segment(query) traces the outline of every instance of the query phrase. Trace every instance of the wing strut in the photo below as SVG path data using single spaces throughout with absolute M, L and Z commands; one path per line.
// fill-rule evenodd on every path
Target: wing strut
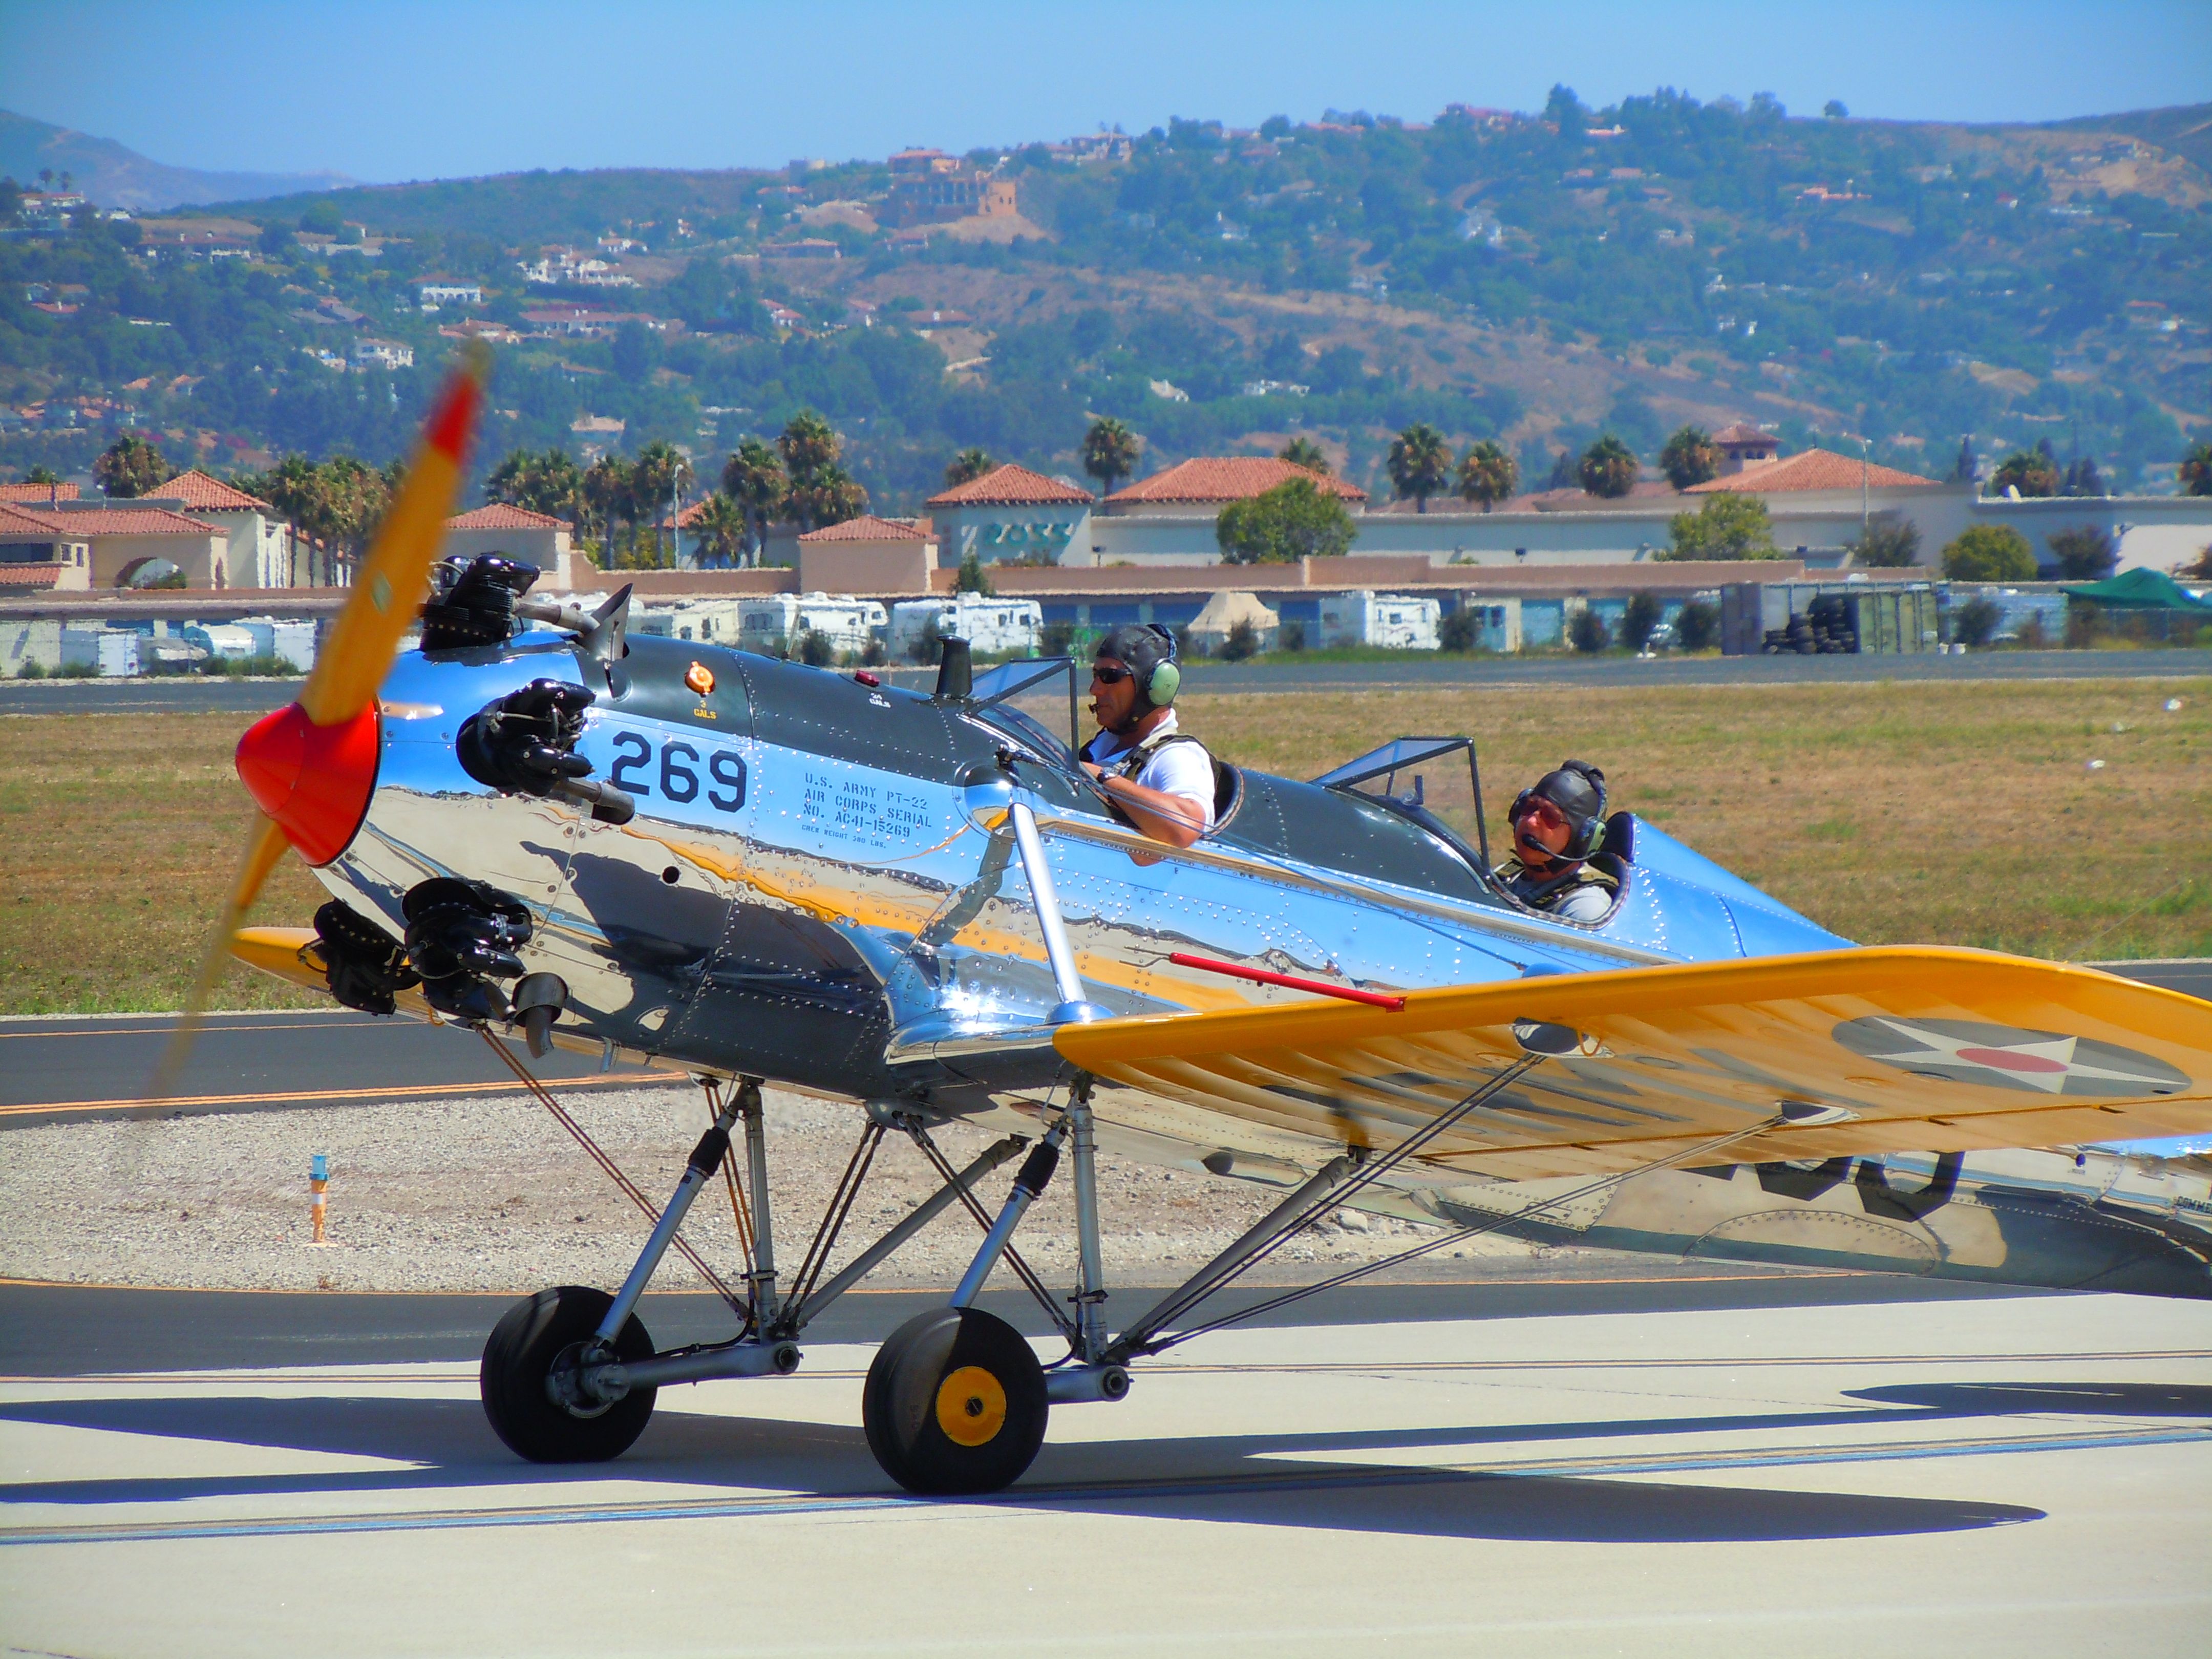
M 1313 1285 L 1301 1286 L 1188 1328 L 1167 1329 L 1302 1231 L 1326 1210 L 1343 1202 L 1542 1061 L 1543 1055 L 1532 1055 L 1507 1067 L 1452 1109 L 1377 1158 L 1358 1164 L 1350 1181 L 1342 1176 L 1352 1165 L 1350 1153 L 1331 1162 L 1247 1233 L 1115 1340 L 1105 1353 L 1106 1364 L 1125 1364 L 1133 1358 L 1158 1353 L 1203 1334 L 1243 1322 L 1489 1232 L 1508 1223 L 1576 1201 L 1643 1175 L 1709 1158 L 1729 1146 L 1792 1121 L 1785 1111 L 1624 1171 L 1606 1175 L 1540 1203 L 1449 1232 L 1382 1259 L 1359 1265 Z

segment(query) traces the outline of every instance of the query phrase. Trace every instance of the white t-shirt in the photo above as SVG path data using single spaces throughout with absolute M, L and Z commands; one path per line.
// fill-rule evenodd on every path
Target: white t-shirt
M 1131 780 L 1141 787 L 1175 795 L 1192 802 L 1202 812 L 1204 829 L 1212 828 L 1215 781 L 1212 762 L 1202 745 L 1195 742 L 1170 743 L 1155 750 Z M 1085 745 L 1083 757 L 1113 772 L 1133 746 L 1115 734 L 1102 731 Z M 1177 730 L 1177 714 L 1172 708 L 1148 737 L 1154 739 Z

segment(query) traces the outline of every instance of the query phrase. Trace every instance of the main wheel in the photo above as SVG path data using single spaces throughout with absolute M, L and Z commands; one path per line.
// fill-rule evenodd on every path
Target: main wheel
M 1048 1410 L 1043 1372 L 1027 1341 L 1007 1322 L 977 1310 L 945 1308 L 921 1314 L 898 1328 L 879 1349 L 870 1368 L 863 1395 L 864 1425 L 871 1449 L 885 1473 L 907 1490 L 927 1496 L 992 1492 L 1010 1485 L 1027 1469 L 1043 1441 Z
M 586 1462 L 610 1461 L 628 1449 L 643 1431 L 654 1408 L 656 1389 L 638 1388 L 611 1405 L 558 1403 L 547 1385 L 556 1369 L 573 1368 L 613 1302 L 599 1289 L 571 1285 L 543 1291 L 510 1307 L 486 1340 L 480 1371 L 480 1394 L 489 1424 L 505 1444 L 524 1459 L 539 1462 Z M 653 1342 L 635 1313 L 625 1322 L 614 1345 L 616 1357 L 628 1362 L 653 1354 Z

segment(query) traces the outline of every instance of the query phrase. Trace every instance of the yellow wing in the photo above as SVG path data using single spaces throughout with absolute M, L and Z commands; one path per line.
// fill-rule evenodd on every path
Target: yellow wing
M 1787 1102 L 1806 1122 L 1771 1129 L 1729 1147 L 1729 1163 L 2074 1144 L 2212 1130 L 2212 1003 L 2096 972 L 1965 949 L 1867 948 L 1746 961 L 1644 969 L 1410 993 L 1401 1012 L 1320 1001 L 1064 1027 L 1054 1038 L 1060 1053 L 1101 1080 L 1271 1128 L 1352 1144 L 1389 1145 L 1461 1101 L 1510 1062 L 1542 1054 L 1541 1062 L 1433 1144 L 1429 1166 L 1510 1179 L 1629 1170 L 1757 1123 Z

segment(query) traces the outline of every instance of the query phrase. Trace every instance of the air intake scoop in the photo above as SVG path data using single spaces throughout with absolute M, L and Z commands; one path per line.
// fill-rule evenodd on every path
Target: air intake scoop
M 237 773 L 264 812 L 282 829 L 289 843 L 313 866 L 327 864 L 346 848 L 365 817 L 378 769 L 380 726 L 374 701 L 356 716 L 331 726 L 316 726 L 298 702 L 271 713 L 252 726 L 240 741 L 235 757 Z

